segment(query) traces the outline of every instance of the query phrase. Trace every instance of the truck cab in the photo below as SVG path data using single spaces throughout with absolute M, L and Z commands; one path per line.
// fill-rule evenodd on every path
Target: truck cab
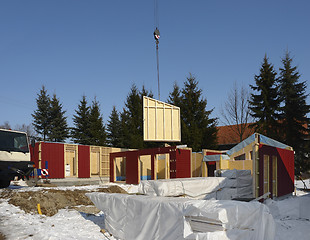
M 29 180 L 29 176 L 35 167 L 35 163 L 31 161 L 27 134 L 24 132 L 15 131 L 3 129 L 0 129 L 0 188 L 4 188 L 9 186 L 11 181 L 16 177 L 24 180 L 25 176 Z

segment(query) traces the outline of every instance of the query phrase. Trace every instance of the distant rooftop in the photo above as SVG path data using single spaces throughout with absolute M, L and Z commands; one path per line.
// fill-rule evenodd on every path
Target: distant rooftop
M 228 146 L 227 150 L 228 148 L 229 150 L 230 146 L 233 146 L 239 143 L 254 133 L 255 132 L 254 129 L 249 127 L 250 123 L 248 123 L 244 134 L 240 142 L 240 139 L 238 134 L 236 131 L 236 125 L 221 126 L 217 127 L 218 131 L 218 135 L 217 133 L 218 139 L 218 143 L 219 147 L 223 146 Z

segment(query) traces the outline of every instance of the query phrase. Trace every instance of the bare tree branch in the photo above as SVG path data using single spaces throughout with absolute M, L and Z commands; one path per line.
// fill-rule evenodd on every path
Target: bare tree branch
M 224 125 L 228 126 L 238 137 L 238 139 L 234 139 L 232 140 L 241 142 L 244 138 L 249 137 L 245 135 L 248 127 L 248 123 L 250 122 L 251 118 L 250 111 L 248 103 L 249 103 L 249 93 L 247 89 L 243 86 L 239 87 L 235 81 L 232 89 L 227 96 L 227 99 L 224 104 L 224 109 L 222 106 L 221 113 Z

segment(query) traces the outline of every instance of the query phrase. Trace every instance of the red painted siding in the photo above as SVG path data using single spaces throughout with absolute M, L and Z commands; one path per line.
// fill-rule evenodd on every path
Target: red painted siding
M 64 144 L 56 143 L 51 143 L 41 142 L 41 165 L 42 169 L 47 167 L 46 166 L 45 164 L 47 160 L 48 161 L 48 165 L 49 175 L 50 178 L 64 178 Z
M 223 153 L 219 151 L 219 152 L 210 151 L 206 151 L 205 154 L 208 155 L 218 155 Z
M 78 147 L 78 177 L 81 178 L 90 178 L 90 146 L 80 145 Z
M 39 156 L 39 142 L 35 143 L 34 149 L 30 144 L 29 147 L 31 157 L 31 161 L 35 163 L 35 166 L 38 170 L 39 164 L 39 160 L 38 162 Z
M 176 169 L 177 171 L 176 160 L 176 151 L 172 151 L 172 153 L 171 151 L 169 155 L 170 159 L 170 178 L 177 178 Z
M 129 184 L 137 184 L 139 183 L 138 164 L 139 164 L 138 157 L 138 152 L 136 151 L 128 151 L 126 155 L 126 183 Z
M 186 149 L 176 149 L 176 177 L 179 178 L 190 178 L 191 176 L 191 151 Z
M 259 194 L 262 195 L 263 193 L 263 187 L 264 181 L 263 177 L 264 167 L 264 155 L 269 155 L 269 176 L 270 182 L 269 187 L 269 191 L 273 194 L 272 182 L 273 178 L 272 173 L 273 169 L 272 162 L 272 156 L 277 156 L 277 185 L 278 197 L 294 192 L 294 152 L 290 150 L 282 149 L 269 146 L 260 144 L 259 149 L 259 172 L 261 173 L 259 177 Z
M 277 149 L 279 155 L 282 161 L 278 161 L 278 196 L 280 196 L 288 194 L 294 191 L 294 152 L 290 150 L 282 149 Z
M 109 160 L 109 164 L 110 170 L 109 168 L 110 176 L 110 182 L 114 182 L 115 178 L 114 173 L 114 166 L 115 168 L 114 163 L 114 158 L 115 158 L 112 153 L 110 153 Z

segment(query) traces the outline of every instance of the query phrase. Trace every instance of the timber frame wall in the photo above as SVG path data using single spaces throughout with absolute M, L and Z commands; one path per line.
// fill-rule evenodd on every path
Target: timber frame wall
M 125 159 L 126 163 L 125 162 L 126 182 L 128 184 L 139 184 L 141 177 L 141 165 L 139 159 L 143 156 L 147 155 L 151 156 L 151 179 L 156 181 L 158 172 L 157 165 L 157 155 L 164 154 L 169 154 L 169 160 L 168 169 L 169 175 L 167 178 L 191 178 L 191 149 L 180 149 L 175 147 L 168 147 L 148 149 L 136 150 L 131 151 L 119 152 L 110 153 L 110 182 L 116 182 L 116 159 L 119 158 Z
M 31 159 L 35 164 L 37 169 L 48 169 L 49 174 L 49 178 L 67 178 L 69 177 L 78 178 L 103 177 L 109 179 L 109 154 L 112 152 L 118 152 L 126 150 L 126 149 L 98 146 L 93 146 L 74 144 L 47 142 L 36 142 L 34 149 L 30 146 Z M 45 164 L 48 163 L 48 166 Z

